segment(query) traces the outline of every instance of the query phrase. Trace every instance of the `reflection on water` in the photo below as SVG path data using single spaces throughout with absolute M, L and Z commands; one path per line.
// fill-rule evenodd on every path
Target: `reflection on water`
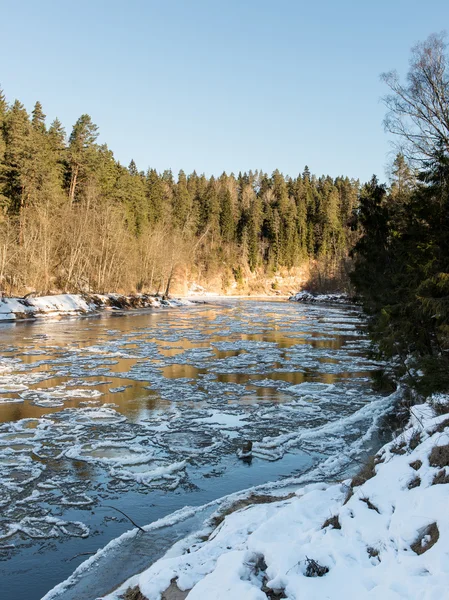
M 232 301 L 222 305 L 156 312 L 140 312 L 68 321 L 0 325 L 0 572 L 10 598 L 35 600 L 72 571 L 80 559 L 69 561 L 74 555 L 94 550 L 130 527 L 128 521 L 104 506 L 112 504 L 134 516 L 140 523 L 148 523 L 187 504 L 199 505 L 224 494 L 296 472 L 304 472 L 332 454 L 345 453 L 355 459 L 377 441 L 371 436 L 358 445 L 358 441 L 375 420 L 363 407 L 378 402 L 369 385 L 370 371 L 379 367 L 367 358 L 363 324 L 358 313 L 347 309 L 257 301 Z M 247 466 L 235 457 L 243 439 L 254 441 L 254 460 Z M 39 575 L 24 583 L 23 575 L 39 566 Z M 126 573 L 145 561 L 133 561 Z M 331 434 L 325 427 L 337 423 Z

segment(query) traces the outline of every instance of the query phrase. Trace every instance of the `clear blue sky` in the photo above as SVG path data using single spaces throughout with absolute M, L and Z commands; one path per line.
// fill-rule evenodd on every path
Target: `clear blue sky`
M 204 172 L 209 175 L 258 168 L 270 173 L 276 168 L 294 177 L 307 164 L 313 173 L 368 178 L 375 171 L 383 180 L 390 147 L 382 126 L 384 108 L 379 99 L 387 91 L 378 78 L 381 72 L 395 68 L 406 74 L 411 45 L 449 26 L 449 0 L 323 0 L 319 1 L 283 0 L 159 0 L 22 0 L 15 2 L 0 0 L 2 40 L 0 82 L 9 101 L 19 98 L 30 111 L 35 101 L 40 99 L 50 122 L 57 115 L 69 133 L 78 116 L 87 111 L 100 129 L 100 142 L 106 142 L 120 161 L 126 165 L 133 157 L 139 169 L 153 168 Z

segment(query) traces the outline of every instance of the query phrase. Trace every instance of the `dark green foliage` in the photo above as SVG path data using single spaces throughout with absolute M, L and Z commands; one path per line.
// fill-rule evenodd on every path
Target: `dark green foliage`
M 32 120 L 31 120 L 33 128 L 43 133 L 46 131 L 45 120 L 46 116 L 43 112 L 42 104 L 38 101 L 37 101 L 32 112 Z
M 70 182 L 69 189 L 69 197 L 71 202 L 75 201 L 77 191 L 80 187 L 80 183 L 86 185 L 89 179 L 89 175 L 95 171 L 95 159 L 96 150 L 95 143 L 98 136 L 98 128 L 92 121 L 90 115 L 84 114 L 76 121 L 69 139 L 68 152 L 68 158 Z
M 5 136 L 5 129 L 7 113 L 7 105 L 5 95 L 0 87 L 0 214 L 6 210 L 9 204 L 7 196 L 5 195 L 6 191 L 7 175 L 7 168 L 5 160 L 6 145 Z
M 370 332 L 379 349 L 380 355 L 388 360 L 390 370 L 424 394 L 447 389 L 449 385 L 449 126 L 447 118 L 449 103 L 449 58 L 443 35 L 431 35 L 426 41 L 413 47 L 406 84 L 402 85 L 396 72 L 387 73 L 382 77 L 393 93 L 384 98 L 388 111 L 385 124 L 389 131 L 399 136 L 411 162 L 418 170 L 410 168 L 402 152 L 397 155 L 392 168 L 392 183 L 389 191 L 373 178 L 362 190 L 355 221 L 364 233 L 354 248 L 355 266 L 352 279 L 364 307 L 370 317 Z
M 146 176 L 145 187 L 145 191 L 147 202 L 148 219 L 151 224 L 155 224 L 161 221 L 164 215 L 164 207 L 167 214 L 167 208 L 168 202 L 164 204 L 165 194 L 165 189 L 163 180 L 154 169 L 149 169 Z
M 223 198 L 221 203 L 220 220 L 220 226 L 221 236 L 224 242 L 231 242 L 234 240 L 235 226 L 235 221 L 233 213 L 233 208 L 231 194 L 229 190 L 226 190 L 223 195 Z
M 424 393 L 446 388 L 449 384 L 449 236 L 448 224 L 449 206 L 449 163 L 446 157 L 437 155 L 419 175 L 419 181 L 414 188 L 394 183 L 390 193 L 373 178 L 362 190 L 358 218 L 364 234 L 355 247 L 356 267 L 351 277 L 366 310 L 370 316 L 370 331 L 383 356 L 396 359 L 396 373 L 407 378 Z
M 8 199 L 8 207 L 11 212 L 18 213 L 21 207 L 25 205 L 29 194 L 27 177 L 31 158 L 30 147 L 30 123 L 28 115 L 23 105 L 17 99 L 11 108 L 6 114 L 4 126 L 4 134 L 6 144 L 4 158 L 6 175 L 5 190 L 5 195 Z

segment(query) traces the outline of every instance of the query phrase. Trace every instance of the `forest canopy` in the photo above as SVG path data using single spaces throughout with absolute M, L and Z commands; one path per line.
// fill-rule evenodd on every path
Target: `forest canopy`
M 282 269 L 293 269 L 314 258 L 336 268 L 353 244 L 354 234 L 350 226 L 352 212 L 358 201 L 359 183 L 346 177 L 313 176 L 307 167 L 294 179 L 275 170 L 270 176 L 260 171 L 207 177 L 203 174 L 179 172 L 176 178 L 169 169 L 161 173 L 151 168 L 141 172 L 132 159 L 128 167 L 121 165 L 106 144 L 98 143 L 98 128 L 88 114 L 81 115 L 68 135 L 57 118 L 48 125 L 42 105 L 37 101 L 30 115 L 20 101 L 7 102 L 4 93 L 0 91 L 0 291 L 7 293 L 34 290 L 40 292 L 61 291 L 164 291 L 174 275 L 205 281 L 216 276 L 221 277 L 224 287 L 256 273 L 273 274 Z

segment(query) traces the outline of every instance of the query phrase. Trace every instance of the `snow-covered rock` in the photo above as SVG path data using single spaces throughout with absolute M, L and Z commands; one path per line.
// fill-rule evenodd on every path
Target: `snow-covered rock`
M 316 303 L 337 304 L 341 304 L 350 303 L 351 301 L 348 295 L 343 293 L 339 294 L 315 294 L 305 290 L 297 293 L 289 298 L 289 301 L 308 303 Z
M 137 585 L 147 600 L 158 600 L 174 580 L 180 590 L 188 590 L 187 600 L 264 600 L 268 597 L 316 600 L 400 600 L 440 600 L 448 597 L 449 583 L 449 414 L 438 414 L 449 398 L 440 396 L 411 409 L 411 418 L 408 428 L 399 436 L 380 450 L 368 468 L 355 479 L 335 484 L 312 484 L 298 490 L 293 497 L 240 507 L 223 518 L 210 520 L 200 534 L 178 543 L 148 569 L 105 598 L 117 600 L 128 585 Z M 323 576 L 314 576 L 315 566 L 326 568 Z
M 35 318 L 40 315 L 50 315 L 54 316 L 65 315 L 74 315 L 87 313 L 93 309 L 83 296 L 71 294 L 63 294 L 50 296 L 22 298 L 11 298 L 3 297 L 0 301 L 0 321 L 5 320 L 14 320 L 30 318 Z
M 142 294 L 127 296 L 116 294 L 91 294 L 87 295 L 71 294 L 61 294 L 48 296 L 19 298 L 12 298 L 6 297 L 0 298 L 0 321 L 10 321 L 43 317 L 77 316 L 105 309 L 123 310 L 137 308 L 146 308 L 175 307 L 191 305 L 193 303 L 185 299 L 172 299 L 164 300 L 158 297 Z

